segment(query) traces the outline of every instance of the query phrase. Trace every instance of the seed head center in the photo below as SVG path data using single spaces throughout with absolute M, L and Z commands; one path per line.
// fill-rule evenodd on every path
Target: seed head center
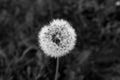
M 61 40 L 60 38 L 60 34 L 57 33 L 52 35 L 52 40 L 55 44 L 59 45 Z

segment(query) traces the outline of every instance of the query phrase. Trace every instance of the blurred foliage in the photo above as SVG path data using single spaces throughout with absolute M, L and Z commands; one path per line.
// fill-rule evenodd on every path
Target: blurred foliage
M 38 42 L 38 32 L 43 26 L 47 24 L 52 20 L 58 18 L 68 20 L 75 29 L 77 34 L 77 43 L 74 50 L 66 56 L 60 58 L 60 63 L 59 76 L 58 80 L 120 80 L 120 39 L 120 5 L 116 5 L 117 0 L 0 0 L 0 80 L 53 80 L 55 72 L 56 59 L 51 58 L 43 54 L 43 52 L 40 48 Z

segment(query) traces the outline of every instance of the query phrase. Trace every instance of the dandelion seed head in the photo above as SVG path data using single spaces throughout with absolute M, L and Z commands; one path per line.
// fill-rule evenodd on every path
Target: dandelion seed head
M 66 21 L 62 19 L 55 19 L 57 20 L 52 20 L 54 21 L 50 22 L 50 24 L 43 27 L 39 33 L 38 38 L 39 36 L 39 44 L 44 53 L 49 56 L 54 57 L 59 57 L 63 56 L 67 54 L 74 48 L 76 41 L 76 35 L 75 31 L 70 24 Z

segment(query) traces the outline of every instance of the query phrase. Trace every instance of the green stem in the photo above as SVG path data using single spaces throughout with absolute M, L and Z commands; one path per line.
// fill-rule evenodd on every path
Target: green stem
M 59 64 L 59 58 L 57 58 L 56 64 L 56 68 L 55 79 L 53 80 L 57 80 L 58 76 Z

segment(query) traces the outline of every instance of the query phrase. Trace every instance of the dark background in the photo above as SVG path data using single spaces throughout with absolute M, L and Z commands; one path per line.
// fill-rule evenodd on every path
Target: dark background
M 59 75 L 58 80 L 120 80 L 120 8 L 118 0 L 0 0 L 0 80 L 52 80 L 54 79 L 56 63 L 56 59 L 45 55 L 39 46 L 38 41 L 38 33 L 43 26 L 47 24 L 52 20 L 57 18 L 62 19 L 69 21 L 76 31 L 77 35 L 77 43 L 74 49 L 69 54 L 65 56 L 60 58 Z

